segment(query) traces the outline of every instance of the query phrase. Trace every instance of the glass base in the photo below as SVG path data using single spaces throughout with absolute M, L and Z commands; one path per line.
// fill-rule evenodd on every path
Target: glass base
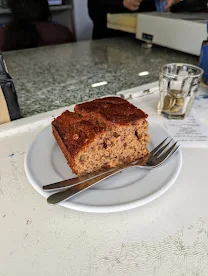
M 162 111 L 160 112 L 158 112 L 158 114 L 163 116 L 164 117 L 168 119 L 178 120 L 182 120 L 186 118 L 189 114 L 190 113 L 184 114 L 173 114 Z

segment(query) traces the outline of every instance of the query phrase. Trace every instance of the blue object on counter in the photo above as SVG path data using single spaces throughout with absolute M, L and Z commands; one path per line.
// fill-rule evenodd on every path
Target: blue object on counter
M 164 12 L 165 10 L 166 1 L 164 0 L 155 0 L 155 5 L 158 12 Z
M 201 49 L 200 57 L 199 62 L 199 67 L 201 67 L 204 71 L 204 73 L 203 78 L 206 84 L 208 84 L 208 40 L 204 41 L 203 41 Z M 208 32 L 208 22 L 207 24 L 207 34 Z
M 62 5 L 62 0 L 48 0 L 48 4 L 51 5 Z

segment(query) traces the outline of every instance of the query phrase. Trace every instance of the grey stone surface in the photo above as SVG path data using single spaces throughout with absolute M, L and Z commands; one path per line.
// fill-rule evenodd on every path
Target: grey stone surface
M 164 64 L 174 62 L 181 62 L 197 64 L 198 59 L 196 57 L 165 48 L 155 46 L 151 49 L 143 49 L 140 42 L 130 37 L 122 37 L 95 41 L 89 41 L 70 44 L 58 45 L 33 49 L 29 49 L 4 53 L 5 58 L 9 72 L 13 78 L 18 95 L 20 105 L 24 116 L 29 116 L 55 109 L 109 94 L 115 94 L 116 92 L 134 87 L 157 80 L 160 68 Z M 107 85 L 95 88 L 90 87 L 94 83 L 102 81 L 107 81 Z M 142 71 L 149 71 L 151 75 L 144 77 L 139 77 L 138 73 Z

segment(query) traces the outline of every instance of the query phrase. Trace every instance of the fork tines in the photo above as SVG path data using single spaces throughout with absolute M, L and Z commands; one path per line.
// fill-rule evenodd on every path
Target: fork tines
M 170 138 L 168 137 L 165 139 L 151 152 L 150 153 L 148 162 L 155 163 L 155 165 L 163 162 L 169 157 L 172 155 L 179 149 L 180 145 L 177 146 L 177 143 L 179 142 L 175 142 L 172 146 L 170 146 L 173 141 L 173 139 L 170 139 L 170 141 L 166 143 L 165 142 Z

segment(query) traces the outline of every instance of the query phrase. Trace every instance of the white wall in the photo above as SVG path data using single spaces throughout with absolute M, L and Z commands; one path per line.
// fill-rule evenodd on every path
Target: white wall
M 84 40 L 90 40 L 92 36 L 92 22 L 89 17 L 88 14 L 87 4 L 87 0 L 75 0 L 73 1 L 74 9 L 74 19 L 75 29 L 77 41 Z

